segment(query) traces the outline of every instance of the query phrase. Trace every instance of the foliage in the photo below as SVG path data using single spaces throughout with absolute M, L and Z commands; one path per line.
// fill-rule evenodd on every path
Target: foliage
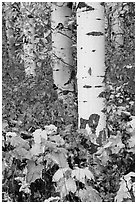
M 21 59 L 23 40 L 23 35 L 19 40 L 19 34 L 16 33 L 19 26 L 19 33 L 22 33 L 20 25 L 22 21 L 21 15 L 19 9 L 19 3 L 3 3 L 3 57 L 3 113 L 2 136 L 2 152 L 3 156 L 2 167 L 2 175 L 3 201 L 10 202 L 62 202 L 68 201 L 73 202 L 135 202 L 135 196 L 135 113 L 134 80 L 134 3 L 124 2 L 120 8 L 119 19 L 122 21 L 124 42 L 129 42 L 117 47 L 110 29 L 111 25 L 108 20 L 106 26 L 106 65 L 107 69 L 106 74 L 106 91 L 99 96 L 101 97 L 105 95 L 107 106 L 104 110 L 107 116 L 107 128 L 99 136 L 96 141 L 96 135 L 84 129 L 86 124 L 82 122 L 81 129 L 77 129 L 77 118 L 70 92 L 64 103 L 61 99 L 58 100 L 56 88 L 53 82 L 50 54 L 51 48 L 51 38 L 49 30 L 50 26 L 50 6 L 46 3 L 31 3 L 32 9 L 31 14 L 35 15 L 36 34 L 35 38 L 36 46 L 35 52 L 37 65 L 35 78 L 30 77 L 26 78 L 24 71 L 23 63 Z M 14 39 L 19 45 L 10 56 L 7 35 L 5 6 L 15 20 L 13 27 L 15 34 Z M 73 14 L 70 20 L 69 25 L 73 31 L 73 43 L 74 67 L 76 67 L 76 5 L 73 5 Z M 115 8 L 111 8 L 105 2 L 106 15 L 107 20 L 111 18 Z M 92 122 L 89 119 L 88 123 Z

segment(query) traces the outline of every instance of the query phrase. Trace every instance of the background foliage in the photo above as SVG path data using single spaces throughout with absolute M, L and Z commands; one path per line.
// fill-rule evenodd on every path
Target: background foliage
M 50 6 L 46 3 L 31 3 L 32 10 L 30 14 L 34 17 L 35 23 L 35 47 L 36 77 L 26 77 L 22 58 L 24 38 L 22 26 L 23 20 L 26 17 L 22 15 L 20 8 L 20 2 L 16 3 L 3 3 L 2 18 L 2 54 L 3 82 L 2 86 L 3 90 L 3 152 L 3 201 L 25 202 L 36 201 L 62 201 L 85 202 L 106 201 L 110 202 L 135 201 L 135 141 L 134 123 L 135 113 L 135 89 L 134 85 L 135 67 L 134 61 L 135 53 L 135 12 L 134 3 L 123 3 L 120 5 L 119 19 L 122 25 L 124 42 L 122 46 L 116 46 L 115 35 L 111 30 L 110 18 L 113 18 L 113 12 L 116 10 L 105 3 L 106 37 L 106 89 L 105 94 L 107 106 L 104 110 L 107 115 L 107 130 L 102 133 L 99 137 L 96 146 L 93 142 L 94 134 L 89 134 L 83 129 L 77 129 L 77 101 L 71 100 L 71 93 L 64 93 L 66 98 L 66 102 L 58 98 L 52 75 L 51 46 L 51 35 L 52 29 L 50 23 Z M 69 23 L 73 33 L 73 51 L 74 65 L 76 68 L 76 6 L 74 3 L 72 17 Z M 7 27 L 6 22 L 8 18 L 10 33 L 7 38 Z M 107 141 L 105 135 L 107 131 L 108 136 Z

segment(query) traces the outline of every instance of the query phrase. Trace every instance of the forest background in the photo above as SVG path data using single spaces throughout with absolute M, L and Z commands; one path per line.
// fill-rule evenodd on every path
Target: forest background
M 59 89 L 54 83 L 52 66 L 51 65 L 52 48 L 51 41 L 51 33 L 44 30 L 46 25 L 47 31 L 51 26 L 50 18 L 51 12 L 51 5 L 45 2 L 36 4 L 32 3 L 31 7 L 35 14 L 35 20 L 36 26 L 35 35 L 37 35 L 35 58 L 37 65 L 35 70 L 36 76 L 28 76 L 25 71 L 24 54 L 24 47 L 25 42 L 22 27 L 23 21 L 32 19 L 27 19 L 20 17 L 27 14 L 20 12 L 20 3 L 16 2 L 11 4 L 4 2 L 2 8 L 2 98 L 2 167 L 3 192 L 2 197 L 3 201 L 10 202 L 50 201 L 89 202 L 118 202 L 122 201 L 130 202 L 134 202 L 135 198 L 135 94 L 135 6 L 134 2 L 119 3 L 118 6 L 114 5 L 104 4 L 105 12 L 105 17 L 108 21 L 113 18 L 113 14 L 118 8 L 120 11 L 118 15 L 123 27 L 123 32 L 122 36 L 125 42 L 121 45 L 117 46 L 115 40 L 115 35 L 107 24 L 105 30 L 106 44 L 105 57 L 106 73 L 105 78 L 107 87 L 101 97 L 105 98 L 107 102 L 107 108 L 103 109 L 107 117 L 107 131 L 104 131 L 97 139 L 97 143 L 92 142 L 96 135 L 93 131 L 89 133 L 85 128 L 84 120 L 80 129 L 78 126 L 77 101 L 77 95 L 79 90 L 75 89 L 75 92 L 68 90 L 63 91 L 63 98 L 59 97 L 57 90 Z M 77 60 L 76 38 L 77 34 L 76 19 L 77 6 L 73 3 L 72 12 L 72 17 L 69 22 L 71 26 L 72 31 L 74 72 L 77 72 Z M 47 19 L 46 24 L 42 22 L 43 18 L 42 14 Z M 45 32 L 45 42 L 42 35 Z M 46 53 L 44 49 L 46 43 Z M 75 77 L 73 82 L 75 85 Z

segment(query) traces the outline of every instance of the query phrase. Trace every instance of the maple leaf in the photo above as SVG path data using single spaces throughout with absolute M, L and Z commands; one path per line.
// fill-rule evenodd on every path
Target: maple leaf
M 67 179 L 64 178 L 60 180 L 58 184 L 57 191 L 61 192 L 60 193 L 61 198 L 65 197 L 68 193 L 69 195 L 69 192 L 75 193 L 77 189 L 75 181 L 71 178 Z
M 92 172 L 87 168 L 89 167 L 84 168 L 84 169 L 76 167 L 73 171 L 72 169 L 72 178 L 75 178 L 79 181 L 85 184 L 85 178 L 89 179 L 93 179 L 94 181 L 94 176 Z
M 68 168 L 59 168 L 54 175 L 52 180 L 55 182 L 57 182 L 62 178 L 65 176 L 65 172 L 69 170 L 70 172 L 71 169 L 67 167 Z
M 58 152 L 60 151 L 56 152 L 52 151 L 54 152 L 51 152 L 48 156 L 49 158 L 59 165 L 60 168 L 66 168 L 70 165 L 68 165 L 66 153 L 65 153 L 62 151 Z
M 19 136 L 11 136 L 13 137 L 9 137 L 7 141 L 14 147 L 21 147 L 27 150 L 31 149 L 30 148 L 28 141 L 27 141 L 23 139 Z
M 42 171 L 44 167 L 42 164 L 36 165 L 34 161 L 32 160 L 28 160 L 27 163 L 27 169 L 26 182 L 29 183 L 33 182 L 37 179 L 42 178 Z
M 32 156 L 37 155 L 38 155 L 44 152 L 44 147 L 40 144 L 36 144 L 38 143 L 34 144 L 33 143 L 31 150 L 30 148 L 30 152 Z
M 46 130 L 38 129 L 36 130 L 35 130 L 34 134 L 33 132 L 34 141 L 37 145 L 38 144 L 42 143 L 43 139 L 42 141 L 43 138 L 45 142 L 47 139 L 47 131 Z
M 31 153 L 24 148 L 22 147 L 16 147 L 12 152 L 12 153 L 15 157 L 16 158 L 21 159 L 19 160 L 26 159 L 31 159 Z

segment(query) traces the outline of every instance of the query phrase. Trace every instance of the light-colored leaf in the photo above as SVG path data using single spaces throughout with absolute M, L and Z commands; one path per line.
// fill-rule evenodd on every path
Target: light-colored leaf
M 38 129 L 36 130 L 35 131 L 33 134 L 35 144 L 39 144 L 42 143 L 42 139 L 44 139 L 45 142 L 47 139 L 47 131 L 46 130 Z
M 36 144 L 40 144 L 41 142 L 41 136 L 40 136 L 42 132 L 42 129 L 37 129 L 37 131 L 36 129 L 34 133 L 33 131 L 33 134 L 34 140 Z
M 8 128 L 8 123 L 6 122 L 2 122 L 2 131 L 5 131 L 6 129 L 7 126 Z
M 7 132 L 6 135 L 6 137 L 16 137 L 17 135 L 17 133 L 13 132 Z
M 43 130 L 40 135 L 43 139 L 47 140 L 47 134 L 46 130 Z
M 63 178 L 66 171 L 71 169 L 67 167 L 68 168 L 59 168 L 54 175 L 52 180 L 55 182 L 57 182 L 62 178 Z
M 7 142 L 8 141 L 13 147 L 20 147 L 21 149 L 21 147 L 27 150 L 31 149 L 30 148 L 28 141 L 27 141 L 23 139 L 19 136 L 15 136 L 8 138 Z
M 16 147 L 12 152 L 16 159 L 17 158 L 21 160 L 24 159 L 31 159 L 31 153 L 25 149 L 21 147 Z
M 36 144 L 38 143 L 34 144 L 33 144 L 31 149 L 30 150 L 32 156 L 37 155 L 38 155 L 44 152 L 44 147 L 40 144 Z
M 126 175 L 122 178 L 121 179 L 120 183 L 120 187 L 115 198 L 115 201 L 118 202 L 123 202 L 124 199 L 131 199 L 132 201 L 131 197 L 130 192 L 129 192 L 133 186 L 133 192 L 134 190 L 134 183 L 132 183 L 131 177 L 135 177 L 135 173 L 134 172 L 130 172 L 130 173 Z
M 48 135 L 52 134 L 56 134 L 57 132 L 57 127 L 55 125 L 51 124 L 52 125 L 44 126 L 44 127 L 47 132 Z
M 84 168 L 84 169 L 76 167 L 73 171 L 72 169 L 72 178 L 75 178 L 79 181 L 85 184 L 85 180 L 86 178 L 89 179 L 93 179 L 94 181 L 94 176 L 92 172 L 87 168 L 89 167 Z
M 28 160 L 27 163 L 27 171 L 26 182 L 29 183 L 33 182 L 37 179 L 42 178 L 42 171 L 44 167 L 44 166 L 40 164 L 36 166 L 35 162 L 32 160 Z
M 61 187 L 60 192 L 61 198 L 65 197 L 68 193 L 69 195 L 69 192 L 75 193 L 77 188 L 76 185 L 75 181 L 71 178 L 67 179 L 65 179 L 63 185 Z

